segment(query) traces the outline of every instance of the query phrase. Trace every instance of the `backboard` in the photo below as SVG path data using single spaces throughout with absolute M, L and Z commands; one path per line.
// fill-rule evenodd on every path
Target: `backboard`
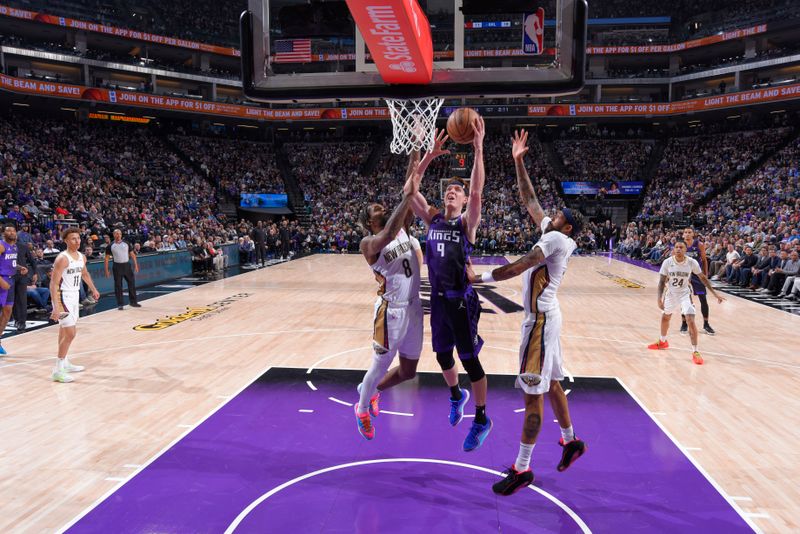
M 272 0 L 249 0 L 248 9 L 240 18 L 244 92 L 251 99 L 269 102 L 296 102 L 364 100 L 383 98 L 408 99 L 426 97 L 554 96 L 577 93 L 583 86 L 585 65 L 587 0 L 545 0 L 525 2 L 526 11 L 497 12 L 505 6 L 524 4 L 502 0 L 420 0 L 419 4 L 430 25 L 433 45 L 433 69 L 431 82 L 426 84 L 385 83 L 372 59 L 367 46 L 344 1 Z

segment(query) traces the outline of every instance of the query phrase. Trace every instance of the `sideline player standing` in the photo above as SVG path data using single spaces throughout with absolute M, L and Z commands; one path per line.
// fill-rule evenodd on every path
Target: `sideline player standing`
M 575 437 L 568 406 L 567 397 L 560 384 L 564 377 L 563 358 L 560 341 L 562 319 L 557 293 L 571 255 L 577 246 L 574 240 L 582 228 L 582 216 L 565 208 L 552 219 L 546 216 L 538 200 L 524 165 L 528 135 L 526 131 L 517 131 L 513 139 L 512 154 L 516 166 L 517 182 L 522 202 L 534 223 L 541 228 L 542 236 L 529 253 L 515 262 L 473 278 L 473 282 L 491 282 L 507 280 L 524 273 L 523 284 L 525 317 L 522 324 L 522 335 L 519 353 L 520 365 L 516 386 L 524 391 L 525 416 L 517 459 L 505 473 L 505 478 L 492 486 L 496 494 L 508 496 L 532 483 L 534 479 L 530 464 L 533 449 L 540 431 L 543 413 L 543 395 L 547 393 L 554 413 L 561 428 L 562 457 L 557 467 L 557 471 L 564 471 L 586 451 L 586 444 Z
M 686 255 L 686 242 L 679 241 L 674 244 L 673 254 L 662 263 L 658 288 L 658 308 L 662 310 L 661 327 L 661 335 L 659 341 L 648 346 L 652 350 L 663 350 L 669 348 L 667 334 L 672 314 L 678 308 L 686 318 L 693 351 L 693 362 L 698 365 L 702 365 L 704 361 L 698 350 L 698 333 L 695 321 L 696 311 L 691 299 L 692 292 L 690 287 L 692 274 L 696 275 L 704 286 L 722 303 L 725 299 L 716 293 L 696 260 Z
M 3 335 L 5 328 L 11 317 L 13 309 L 15 296 L 15 276 L 18 271 L 18 252 L 16 228 L 13 223 L 5 223 L 3 226 L 3 239 L 0 243 L 0 337 Z M 8 354 L 0 344 L 0 356 Z M 22 274 L 27 274 L 26 268 Z
M 76 228 L 68 228 L 62 235 L 62 240 L 67 244 L 67 250 L 59 254 L 55 259 L 50 285 L 53 307 L 51 319 L 59 322 L 58 354 L 57 363 L 52 375 L 52 379 L 57 382 L 68 383 L 74 380 L 69 373 L 84 371 L 84 367 L 72 364 L 67 357 L 67 353 L 76 333 L 76 325 L 79 312 L 81 280 L 85 281 L 88 285 L 94 299 L 98 300 L 100 296 L 86 267 L 86 261 L 84 255 L 78 251 L 81 242 L 80 237 L 80 231 Z
M 412 155 L 402 201 L 387 220 L 387 213 L 382 204 L 375 203 L 366 206 L 360 215 L 359 222 L 371 234 L 361 240 L 360 249 L 380 285 L 374 311 L 373 361 L 358 389 L 360 397 L 354 408 L 359 431 L 366 440 L 373 440 L 375 432 L 370 416 L 375 417 L 379 415 L 379 392 L 414 377 L 422 348 L 423 336 L 423 310 L 419 296 L 421 268 L 417 255 L 419 243 L 409 235 L 404 227 L 407 223 L 411 199 L 415 194 L 419 181 L 410 177 L 418 163 L 418 155 Z M 387 373 L 396 353 L 400 358 L 400 365 Z
M 693 228 L 687 226 L 682 233 L 687 249 L 686 255 L 691 258 L 695 259 L 698 263 L 703 274 L 707 276 L 708 270 L 708 262 L 706 254 L 705 244 L 697 240 Z M 701 306 L 701 311 L 703 318 L 703 329 L 706 334 L 711 335 L 715 335 L 715 330 L 709 325 L 709 308 L 707 299 L 706 288 L 697 275 L 693 274 L 691 278 L 691 285 L 693 294 L 697 296 Z M 685 334 L 688 330 L 688 326 L 685 316 L 682 316 L 681 334 Z
M 474 160 L 468 195 L 466 184 L 459 180 L 450 181 L 445 191 L 443 211 L 429 206 L 422 194 L 417 192 L 412 202 L 414 213 L 424 221 L 427 227 L 426 254 L 431 288 L 431 321 L 432 345 L 445 380 L 451 392 L 449 421 L 454 427 L 462 420 L 464 407 L 469 399 L 469 391 L 459 387 L 458 374 L 453 355 L 454 347 L 471 382 L 475 400 L 475 418 L 463 444 L 464 451 L 472 451 L 481 446 L 491 430 L 493 422 L 486 416 L 487 378 L 478 357 L 484 342 L 478 334 L 478 324 L 481 312 L 479 300 L 468 279 L 467 268 L 481 217 L 482 192 L 485 180 L 483 145 L 485 127 L 483 118 L 479 117 L 473 122 L 474 136 L 473 140 Z M 441 148 L 448 139 L 444 131 L 437 133 L 434 149 L 425 155 L 414 177 L 419 180 L 427 167 L 437 156 L 449 153 Z

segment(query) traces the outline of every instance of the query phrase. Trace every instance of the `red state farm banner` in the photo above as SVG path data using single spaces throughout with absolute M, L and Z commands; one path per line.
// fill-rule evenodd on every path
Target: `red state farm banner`
M 193 41 L 111 26 L 64 17 L 14 8 L 0 5 L 0 16 L 4 16 L 79 30 L 88 31 L 124 38 L 189 49 L 204 52 L 237 57 L 241 55 L 239 50 L 234 48 L 207 44 Z
M 133 92 L 84 87 L 75 85 L 18 78 L 0 74 L 0 89 L 14 92 L 69 99 L 140 107 L 144 108 L 188 112 L 255 120 L 336 120 L 389 119 L 388 109 L 383 107 L 271 109 L 258 107 L 219 103 L 193 99 Z M 670 103 L 628 104 L 581 104 L 531 105 L 527 107 L 527 115 L 533 117 L 587 117 L 610 116 L 660 116 L 779 101 L 800 98 L 800 83 L 783 87 L 752 90 L 717 96 Z
M 433 60 L 433 51 L 430 26 L 426 16 L 417 1 L 397 0 L 386 0 L 374 3 L 362 0 L 346 0 L 349 9 L 379 71 L 384 82 L 398 84 L 429 84 L 432 78 Z

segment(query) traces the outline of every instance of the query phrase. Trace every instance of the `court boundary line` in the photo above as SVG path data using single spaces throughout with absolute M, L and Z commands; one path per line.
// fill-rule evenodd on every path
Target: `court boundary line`
M 278 366 L 270 365 L 262 370 L 255 377 L 240 388 L 231 396 L 215 407 L 198 421 L 190 426 L 182 433 L 151 457 L 141 464 L 131 473 L 125 477 L 115 486 L 107 491 L 65 525 L 57 530 L 57 534 L 63 534 L 85 517 L 158 459 L 195 430 L 203 423 L 240 395 L 246 389 L 252 385 L 262 376 L 273 369 L 293 369 L 303 371 L 308 367 L 292 366 Z M 744 511 L 725 493 L 721 487 L 708 473 L 703 467 L 687 454 L 684 448 L 664 426 L 653 416 L 651 412 L 618 376 L 573 375 L 578 378 L 615 380 L 669 439 L 673 444 L 724 499 L 751 529 L 760 534 L 762 530 L 749 519 Z M 364 371 L 363 369 L 345 368 L 317 367 L 316 370 L 349 371 Z M 465 463 L 464 466 L 493 474 L 500 474 L 499 472 L 483 467 Z M 518 373 L 489 373 L 496 376 L 514 376 Z M 439 374 L 434 371 L 423 371 L 417 374 Z M 332 469 L 326 468 L 315 474 L 320 474 Z M 229 526 L 225 533 L 233 532 Z M 548 498 L 550 494 L 539 493 Z M 576 514 L 577 519 L 582 523 L 582 519 Z M 352 463 L 360 465 L 364 461 Z M 404 459 L 410 461 L 420 461 L 413 459 Z M 436 460 L 429 463 L 436 463 L 440 461 Z M 386 459 L 396 461 L 402 459 Z M 341 464 L 347 466 L 352 464 Z M 307 478 L 311 476 L 302 475 Z
M 115 493 L 136 476 L 143 471 L 175 445 L 187 436 L 208 419 L 241 394 L 245 389 L 253 384 L 264 374 L 274 367 L 271 365 L 261 371 L 257 376 L 247 383 L 228 399 L 223 401 L 197 422 L 193 424 L 166 446 L 159 451 L 153 456 L 144 462 L 133 472 L 124 478 L 122 481 L 105 493 L 65 525 L 56 531 L 58 534 L 62 534 L 72 527 Z
M 712 486 L 753 531 L 760 534 L 762 530 L 746 516 L 746 512 L 729 496 L 709 473 L 691 456 L 687 453 L 685 449 L 650 411 L 633 392 L 621 378 L 615 377 L 617 381 L 629 395 L 639 406 L 680 451 L 684 456 Z

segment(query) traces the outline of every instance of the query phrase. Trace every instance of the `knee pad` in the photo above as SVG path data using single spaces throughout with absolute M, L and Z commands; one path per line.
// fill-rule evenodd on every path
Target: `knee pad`
M 462 364 L 468 375 L 471 382 L 476 382 L 480 380 L 485 377 L 485 373 L 479 360 L 477 356 L 475 356 L 468 359 L 462 360 Z
M 437 352 L 436 355 L 437 361 L 444 372 L 454 367 L 455 362 L 452 349 L 447 352 Z

